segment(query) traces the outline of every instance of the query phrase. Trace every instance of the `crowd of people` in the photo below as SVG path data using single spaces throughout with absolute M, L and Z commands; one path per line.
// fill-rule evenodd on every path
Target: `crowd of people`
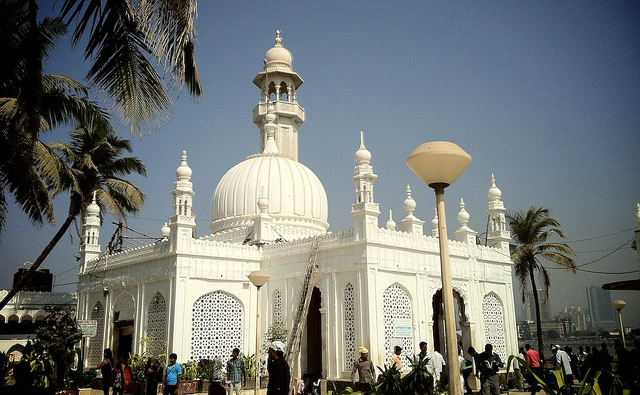
M 596 372 L 601 372 L 598 378 L 598 385 L 604 394 L 608 394 L 611 388 L 616 385 L 625 388 L 634 388 L 638 385 L 637 381 L 640 376 L 640 341 L 635 340 L 633 350 L 627 350 L 622 344 L 620 340 L 616 338 L 612 352 L 604 341 L 599 346 L 579 346 L 575 351 L 569 346 L 552 345 L 550 349 L 552 357 L 546 361 L 541 361 L 539 353 L 528 344 L 520 348 L 520 354 L 535 375 L 541 378 L 547 384 L 552 387 L 577 384 L 585 379 L 591 383 Z M 539 389 L 538 383 L 531 374 L 522 366 L 515 364 L 515 383 L 517 388 L 523 391 L 530 390 L 532 395 Z M 529 387 L 525 389 L 525 382 Z

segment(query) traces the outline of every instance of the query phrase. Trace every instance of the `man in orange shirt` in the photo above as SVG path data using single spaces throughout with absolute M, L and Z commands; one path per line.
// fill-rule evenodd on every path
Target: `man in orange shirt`
M 525 355 L 526 362 L 529 366 L 535 375 L 542 379 L 542 372 L 541 361 L 538 352 L 532 348 L 531 348 L 530 344 L 526 344 L 525 347 L 526 350 Z M 527 381 L 530 385 L 531 395 L 535 395 L 538 390 L 537 380 L 529 374 L 527 374 Z

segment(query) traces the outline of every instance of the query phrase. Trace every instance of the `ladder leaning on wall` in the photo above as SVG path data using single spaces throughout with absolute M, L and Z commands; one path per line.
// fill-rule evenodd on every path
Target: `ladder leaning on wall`
M 297 309 L 290 336 L 284 352 L 285 358 L 290 367 L 292 382 L 298 375 L 297 371 L 302 337 L 305 327 L 311 299 L 316 282 L 316 277 L 318 266 L 316 262 L 320 241 L 317 235 L 312 242 L 310 255 L 304 281 L 301 290 L 300 301 Z

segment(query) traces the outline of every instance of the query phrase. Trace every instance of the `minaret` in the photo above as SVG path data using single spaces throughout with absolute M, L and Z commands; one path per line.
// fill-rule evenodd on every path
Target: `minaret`
M 82 227 L 82 241 L 80 247 L 81 266 L 83 271 L 87 262 L 99 257 L 101 250 L 100 244 L 98 244 L 101 224 L 100 223 L 100 208 L 96 201 L 96 193 L 94 190 L 92 201 L 87 207 Z
M 282 44 L 282 40 L 279 29 L 276 33 L 275 45 L 267 51 L 264 60 L 264 70 L 256 75 L 253 82 L 261 90 L 260 101 L 253 111 L 253 121 L 261 130 L 261 142 L 260 151 L 263 152 L 267 139 L 267 132 L 264 127 L 266 123 L 265 117 L 268 112 L 268 106 L 271 102 L 274 106 L 273 112 L 277 117 L 274 137 L 280 152 L 284 157 L 298 161 L 298 128 L 305 120 L 305 110 L 297 103 L 297 89 L 303 82 L 302 78 L 293 70 L 293 56 Z
M 491 175 L 491 186 L 488 192 L 489 201 L 487 211 L 486 211 L 489 216 L 489 228 L 487 236 L 487 242 L 488 246 L 497 247 L 509 253 L 509 247 L 510 233 L 507 229 L 506 220 L 506 210 L 501 199 L 501 191 L 496 186 L 494 174 Z
M 354 229 L 358 239 L 365 239 L 367 236 L 367 230 L 371 231 L 378 228 L 379 204 L 374 202 L 373 191 L 373 184 L 377 178 L 377 175 L 373 173 L 373 169 L 370 163 L 371 153 L 365 148 L 363 132 L 361 130 L 361 141 L 359 149 L 355 153 L 355 165 L 353 178 L 355 187 L 356 202 L 351 205 L 351 214 L 354 220 Z
M 187 152 L 183 150 L 181 164 L 176 170 L 176 175 L 177 179 L 174 183 L 174 189 L 172 190 L 173 200 L 173 214 L 169 219 L 168 226 L 171 230 L 169 238 L 171 242 L 171 249 L 175 250 L 179 249 L 180 240 L 193 238 L 195 227 L 195 216 L 192 209 L 192 201 L 194 193 L 191 181 L 192 170 L 187 163 Z

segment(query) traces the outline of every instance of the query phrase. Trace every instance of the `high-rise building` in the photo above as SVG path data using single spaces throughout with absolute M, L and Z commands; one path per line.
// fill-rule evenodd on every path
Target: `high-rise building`
M 551 309 L 550 304 L 548 299 L 545 299 L 545 291 L 538 289 L 538 298 L 540 306 L 540 316 L 542 322 L 546 322 L 551 321 Z M 524 318 L 529 321 L 535 321 L 536 317 L 535 308 L 535 302 L 532 294 L 527 297 L 524 306 Z
M 591 319 L 591 329 L 596 330 L 615 328 L 616 326 L 613 310 L 611 303 L 611 295 L 609 290 L 605 290 L 599 287 L 593 285 L 586 288 L 587 298 Z

